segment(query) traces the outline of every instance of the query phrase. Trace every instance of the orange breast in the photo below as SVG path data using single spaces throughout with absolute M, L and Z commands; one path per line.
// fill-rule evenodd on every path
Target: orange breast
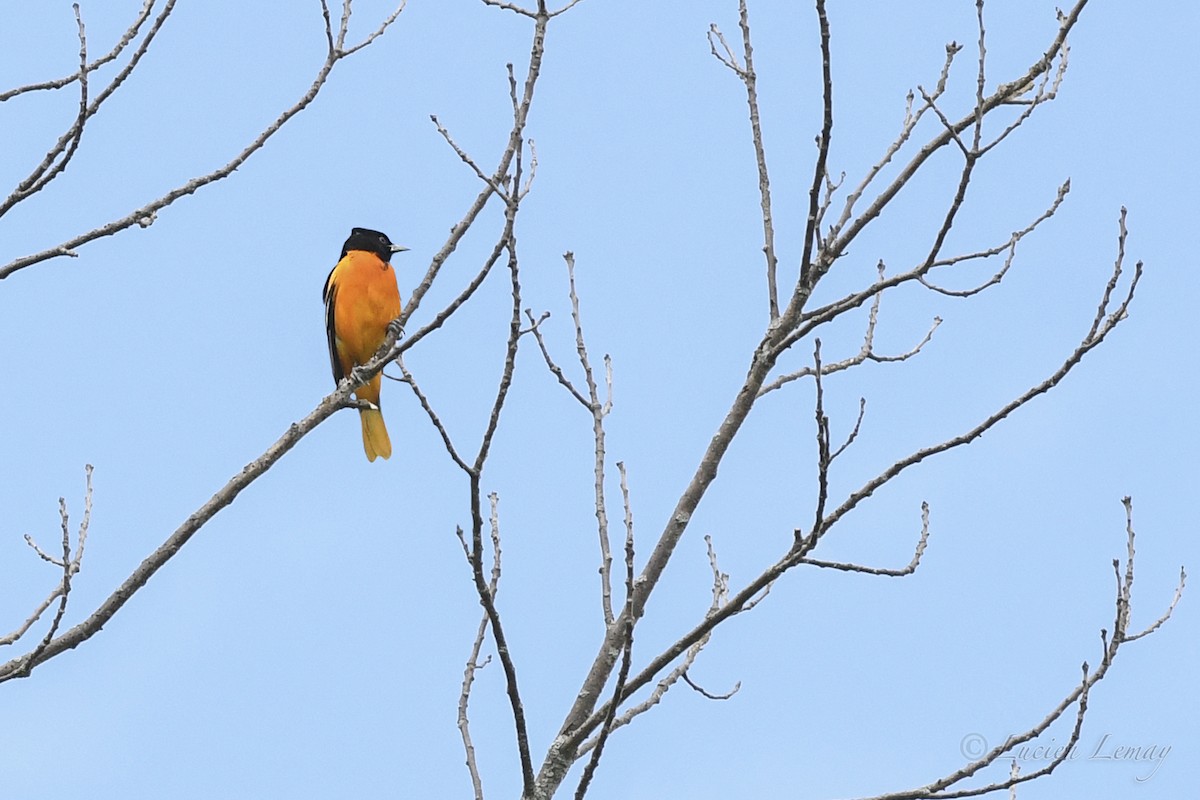
M 337 352 L 344 372 L 349 373 L 355 366 L 367 362 L 384 340 L 388 324 L 400 315 L 401 304 L 394 270 L 374 254 L 363 251 L 350 251 L 336 266 L 329 280 L 336 290 L 334 298 L 333 318 Z

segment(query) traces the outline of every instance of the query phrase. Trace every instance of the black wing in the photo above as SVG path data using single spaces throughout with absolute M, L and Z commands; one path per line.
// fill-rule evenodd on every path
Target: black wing
M 329 352 L 333 375 L 336 383 L 340 383 L 344 376 L 336 348 L 335 303 L 337 288 L 333 281 L 333 277 L 337 265 L 330 273 L 323 290 L 323 297 L 326 309 L 325 314 L 326 328 Z

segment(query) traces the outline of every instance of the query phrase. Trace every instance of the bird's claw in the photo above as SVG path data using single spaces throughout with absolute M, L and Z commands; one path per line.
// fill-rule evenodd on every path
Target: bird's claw
M 398 339 L 402 338 L 404 335 L 404 329 L 401 322 L 398 318 L 393 320 L 388 324 L 387 329 L 388 333 Z

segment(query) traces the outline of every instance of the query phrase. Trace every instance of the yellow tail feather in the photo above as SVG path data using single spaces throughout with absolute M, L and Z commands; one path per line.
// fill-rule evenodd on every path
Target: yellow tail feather
M 360 416 L 364 449 L 368 460 L 372 462 L 378 457 L 388 459 L 392 453 L 392 448 L 381 412 L 376 409 L 360 409 Z

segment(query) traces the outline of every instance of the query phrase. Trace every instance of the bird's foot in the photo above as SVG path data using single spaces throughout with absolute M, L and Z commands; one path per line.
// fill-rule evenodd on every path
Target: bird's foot
M 387 331 L 398 340 L 404 336 L 404 329 L 399 317 L 389 323 L 387 327 Z

